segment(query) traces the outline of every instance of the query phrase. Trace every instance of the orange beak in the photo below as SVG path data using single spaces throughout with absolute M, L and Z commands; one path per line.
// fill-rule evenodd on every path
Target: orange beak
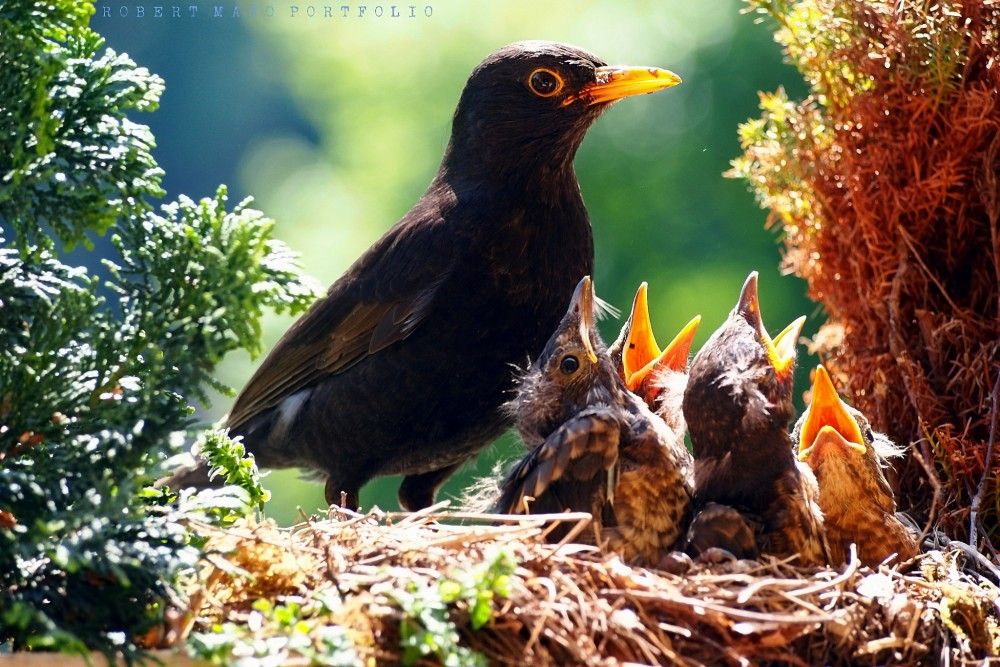
M 686 325 L 664 349 L 660 351 L 639 369 L 626 375 L 626 385 L 632 392 L 637 392 L 643 383 L 656 369 L 667 369 L 679 372 L 687 371 L 689 352 L 701 318 L 698 314 Z
M 644 281 L 640 286 L 634 299 L 630 321 L 630 326 L 622 359 L 624 377 L 629 390 L 635 392 L 654 369 L 667 368 L 680 372 L 687 370 L 688 357 L 694 336 L 701 319 L 700 315 L 692 319 L 661 352 L 656 342 L 649 317 L 647 295 L 648 285 Z
M 785 377 L 792 371 L 796 356 L 796 347 L 806 316 L 801 316 L 791 323 L 772 340 L 767 335 L 766 331 L 762 331 L 763 337 L 768 348 L 768 353 L 772 363 L 779 377 Z
M 800 461 L 808 458 L 815 448 L 822 443 L 832 439 L 846 449 L 863 454 L 867 451 L 860 428 L 837 393 L 830 377 L 823 366 L 818 366 L 815 375 L 810 406 L 800 432 L 799 453 Z
M 595 82 L 585 85 L 577 94 L 568 96 L 563 102 L 564 106 L 579 100 L 588 105 L 611 103 L 629 96 L 646 94 L 669 88 L 681 83 L 680 77 L 669 70 L 652 67 L 612 66 L 597 67 Z
M 597 363 L 598 359 L 591 343 L 590 335 L 594 328 L 594 292 L 591 277 L 586 275 L 576 286 L 570 305 L 571 310 L 576 309 L 580 314 L 579 333 L 591 363 Z
M 630 325 L 622 358 L 624 378 L 629 389 L 634 390 L 638 383 L 633 386 L 632 377 L 661 353 L 653 335 L 648 309 L 647 293 L 648 285 L 644 281 L 639 287 L 635 296 L 629 321 Z
M 793 369 L 796 355 L 796 345 L 806 318 L 803 316 L 795 320 L 773 339 L 768 334 L 764 327 L 760 313 L 757 282 L 758 275 L 755 270 L 748 277 L 744 284 L 736 309 L 753 328 L 758 332 L 765 347 L 770 361 L 776 373 L 779 378 L 787 378 Z

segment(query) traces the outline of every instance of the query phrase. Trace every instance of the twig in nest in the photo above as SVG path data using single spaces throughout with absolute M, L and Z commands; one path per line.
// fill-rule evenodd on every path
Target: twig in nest
M 919 416 L 923 414 L 922 403 L 916 383 L 915 373 L 907 345 L 901 334 L 905 329 L 901 324 L 903 318 L 900 308 L 901 299 L 900 295 L 904 281 L 908 278 L 910 267 L 907 251 L 908 246 L 902 235 L 897 245 L 897 251 L 899 258 L 896 271 L 893 277 L 888 304 L 889 328 L 890 334 L 888 340 L 890 352 L 896 363 L 906 390 L 906 394 L 913 409 Z
M 910 251 L 911 255 L 917 262 L 923 270 L 928 279 L 930 279 L 940 291 L 943 297 L 951 307 L 954 313 L 961 313 L 962 309 L 952 300 L 946 288 L 939 279 L 929 268 L 915 248 L 912 240 L 903 227 L 899 227 L 897 230 L 902 240 Z
M 995 563 L 1000 564 L 1000 556 L 990 540 L 986 539 L 984 543 L 992 558 Z M 986 532 L 983 526 L 982 520 L 981 519 L 977 522 L 979 527 L 984 533 Z
M 990 429 L 984 464 L 984 469 L 975 495 L 972 500 L 970 512 L 970 543 L 973 547 L 977 547 L 978 537 L 977 532 L 979 511 L 985 494 L 988 480 L 990 476 L 997 422 L 998 393 L 1000 393 L 1000 373 L 997 373 L 997 378 L 992 391 L 991 397 L 992 403 L 990 423 Z
M 918 544 L 922 544 L 926 536 L 931 532 L 939 505 L 943 487 L 931 462 L 933 460 L 929 450 L 930 435 L 922 419 L 920 425 L 926 436 L 919 441 L 921 447 L 919 451 L 912 447 L 912 454 L 924 470 L 928 480 L 934 491 L 933 497 L 926 524 L 918 540 Z

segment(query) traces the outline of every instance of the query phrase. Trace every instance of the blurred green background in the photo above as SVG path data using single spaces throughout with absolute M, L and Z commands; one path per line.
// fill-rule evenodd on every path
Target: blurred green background
M 413 205 L 433 176 L 449 136 L 451 115 L 469 71 L 490 52 L 509 42 L 527 39 L 564 41 L 584 47 L 610 63 L 661 66 L 677 72 L 685 83 L 668 91 L 623 101 L 598 120 L 579 152 L 575 165 L 595 231 L 597 293 L 627 314 L 639 281 L 648 280 L 651 316 L 662 345 L 697 313 L 704 315 L 695 348 L 726 318 L 749 271 L 759 269 L 762 307 L 768 328 L 775 333 L 800 314 L 810 315 L 804 335 L 815 333 L 822 315 L 806 297 L 804 281 L 780 275 L 779 238 L 764 229 L 765 218 L 742 182 L 722 177 L 738 153 L 737 124 L 758 115 L 758 92 L 784 86 L 794 98 L 805 94 L 800 76 L 783 61 L 768 24 L 760 25 L 738 0 L 673 0 L 629 3 L 515 0 L 426 0 L 409 18 L 409 5 L 399 5 L 397 19 L 386 4 L 378 18 L 375 5 L 349 5 L 349 17 L 335 4 L 332 18 L 323 18 L 323 6 L 300 2 L 294 17 L 288 0 L 272 2 L 274 17 L 246 2 L 192 3 L 183 3 L 181 18 L 171 17 L 172 6 L 157 0 L 99 0 L 91 25 L 115 51 L 123 51 L 167 81 L 159 111 L 134 118 L 151 126 L 159 144 L 153 154 L 165 170 L 168 198 L 209 196 L 220 181 L 229 185 L 233 201 L 252 193 L 258 207 L 277 221 L 277 235 L 301 254 L 305 272 L 325 286 Z M 273 495 L 268 514 L 286 524 L 323 506 L 322 486 L 301 480 L 297 471 L 280 471 L 264 480 Z M 509 435 L 445 487 L 442 498 L 459 495 L 472 476 L 490 473 L 498 458 L 515 456 L 519 446 Z M 396 509 L 397 478 L 371 482 L 361 494 L 362 506 Z M 251 376 L 255 362 L 245 356 L 228 360 L 220 372 L 225 383 L 238 388 Z M 265 322 L 268 349 L 292 321 L 274 316 Z M 199 415 L 209 423 L 225 414 L 231 399 L 222 395 Z M 800 345 L 799 389 L 805 391 L 811 360 Z M 613 340 L 622 321 L 606 321 L 601 325 L 605 340 Z

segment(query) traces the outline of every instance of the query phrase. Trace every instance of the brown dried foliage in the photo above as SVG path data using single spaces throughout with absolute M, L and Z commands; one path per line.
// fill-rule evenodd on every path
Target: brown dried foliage
M 458 605 L 451 612 L 464 644 L 484 655 L 491 664 L 711 664 L 734 665 L 768 662 L 796 664 L 905 664 L 967 662 L 1000 654 L 1000 617 L 994 603 L 1000 589 L 978 575 L 960 571 L 961 552 L 932 551 L 901 567 L 864 568 L 854 558 L 843 570 L 794 568 L 778 561 L 732 563 L 710 569 L 695 565 L 681 575 L 630 568 L 590 547 L 550 545 L 541 537 L 547 525 L 537 518 L 448 514 L 433 509 L 414 515 L 357 514 L 335 510 L 327 520 L 312 519 L 290 530 L 267 524 L 250 524 L 225 530 L 211 529 L 210 546 L 220 550 L 229 563 L 208 566 L 195 590 L 184 631 L 173 640 L 181 644 L 193 625 L 201 630 L 226 619 L 243 623 L 258 596 L 274 601 L 302 600 L 333 587 L 344 598 L 343 606 L 322 621 L 344 627 L 365 664 L 395 664 L 400 660 L 399 631 L 402 613 L 386 590 L 432 586 L 456 570 L 473 570 L 500 546 L 510 551 L 518 563 L 506 597 L 494 600 L 491 620 L 477 631 L 470 628 L 467 611 Z M 255 577 L 231 576 L 233 564 Z M 468 525 L 454 525 L 455 518 L 464 518 Z
M 838 383 L 877 426 L 900 443 L 912 445 L 898 477 L 901 507 L 938 524 L 955 538 L 986 534 L 978 546 L 994 557 L 1000 531 L 999 448 L 993 448 L 989 467 L 985 458 L 996 412 L 992 394 L 1000 369 L 1000 31 L 1000 3 L 989 0 L 932 3 L 825 0 L 791 2 L 763 1 L 752 3 L 779 20 L 778 39 L 812 85 L 812 95 L 801 103 L 789 102 L 782 93 L 763 97 L 764 118 L 740 128 L 746 155 L 734 162 L 733 174 L 747 178 L 785 235 L 785 269 L 808 280 L 810 295 L 823 305 L 829 317 L 813 344 Z M 970 509 L 978 492 L 980 524 L 970 529 Z

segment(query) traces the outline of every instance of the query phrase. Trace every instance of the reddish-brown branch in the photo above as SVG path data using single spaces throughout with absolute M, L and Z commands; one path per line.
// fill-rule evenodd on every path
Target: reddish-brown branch
M 998 401 L 998 394 L 1000 394 L 1000 373 L 999 371 L 991 394 L 992 402 L 991 409 L 989 439 L 987 445 L 983 472 L 976 493 L 971 502 L 970 517 L 970 544 L 975 547 L 978 543 L 977 529 L 979 525 L 979 513 L 991 473 L 991 469 L 997 425 Z

